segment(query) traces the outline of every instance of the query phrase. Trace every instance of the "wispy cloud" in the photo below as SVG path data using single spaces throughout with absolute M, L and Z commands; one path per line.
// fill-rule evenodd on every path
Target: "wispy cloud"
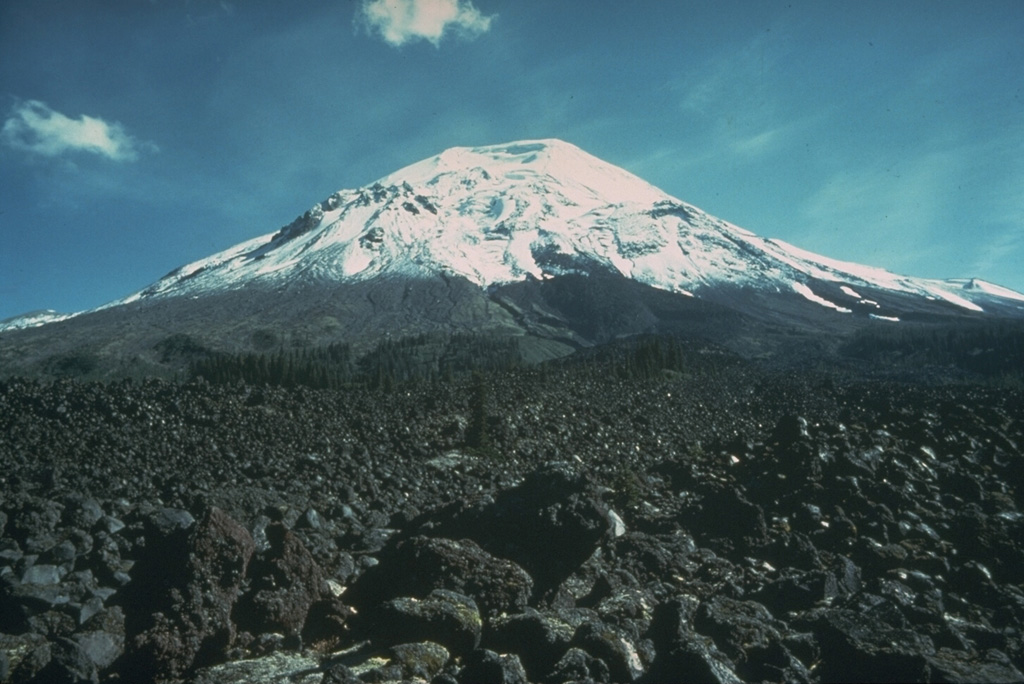
M 790 148 L 824 121 L 831 105 L 812 107 L 796 107 L 792 94 L 794 78 L 789 55 L 793 28 L 784 22 L 780 22 L 772 29 L 721 47 L 665 84 L 666 91 L 675 99 L 686 126 L 695 133 L 699 147 L 689 146 L 689 154 L 712 157 L 729 153 L 733 162 L 753 162 Z
M 766 109 L 773 113 L 776 108 L 778 96 L 777 82 L 779 77 L 777 36 L 758 34 L 744 43 L 725 47 L 688 71 L 669 84 L 669 88 L 680 96 L 680 109 L 689 114 L 714 120 L 731 119 L 757 119 L 765 114 Z
M 357 19 L 365 24 L 371 32 L 377 32 L 389 45 L 400 46 L 410 41 L 426 40 L 437 46 L 445 35 L 450 32 L 465 38 L 472 38 L 489 31 L 493 16 L 485 16 L 468 0 L 363 0 Z
M 772 129 L 750 134 L 744 137 L 737 137 L 732 140 L 731 148 L 734 153 L 741 155 L 752 157 L 761 155 L 778 148 L 782 143 L 782 139 L 787 132 L 785 127 L 780 126 Z
M 980 244 L 974 259 L 969 268 L 971 273 L 985 274 L 991 272 L 1008 260 L 1012 255 L 1024 252 L 1024 230 L 1017 228 L 1012 228 L 997 234 L 987 241 Z
M 949 257 L 941 253 L 951 248 L 948 240 L 942 240 L 935 232 L 939 217 L 949 209 L 947 197 L 959 171 L 960 161 L 958 155 L 948 152 L 937 152 L 916 158 L 897 161 L 888 166 L 865 166 L 838 172 L 827 178 L 800 208 L 800 215 L 809 230 L 797 241 L 807 248 L 828 255 L 886 268 L 911 275 L 919 275 L 932 269 L 932 261 Z
M 1006 285 L 1011 285 L 1020 290 L 1024 290 L 1024 284 L 1021 280 L 1019 264 L 1024 262 L 1024 201 L 1018 189 L 1024 186 L 1024 163 L 1016 161 L 1018 169 L 995 182 L 989 181 L 990 194 L 981 198 L 979 202 L 984 208 L 979 221 L 984 222 L 983 231 L 976 231 L 972 241 L 973 257 L 969 262 L 967 274 L 982 277 Z M 1016 146 L 1004 140 L 1006 155 L 1020 155 L 1023 147 L 1018 136 Z M 989 154 L 979 157 L 990 161 L 996 155 Z
M 56 157 L 73 152 L 82 152 L 95 154 L 117 161 L 134 161 L 143 150 L 156 151 L 156 146 L 151 143 L 142 142 L 129 135 L 119 123 L 109 123 L 101 119 L 83 115 L 75 119 L 54 110 L 44 103 L 36 100 L 30 100 L 15 104 L 0 130 L 0 142 L 11 148 L 46 157 Z

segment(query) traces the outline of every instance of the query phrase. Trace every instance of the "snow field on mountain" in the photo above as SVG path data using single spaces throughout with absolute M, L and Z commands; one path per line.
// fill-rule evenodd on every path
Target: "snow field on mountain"
M 383 276 L 414 277 L 445 275 L 461 276 L 482 287 L 604 268 L 653 287 L 692 296 L 721 287 L 738 287 L 773 292 L 795 292 L 817 305 L 848 314 L 848 301 L 831 302 L 814 281 L 837 283 L 844 295 L 867 304 L 855 288 L 865 287 L 948 302 L 967 311 L 982 312 L 987 301 L 1024 302 L 1024 295 L 978 280 L 936 280 L 901 276 L 882 269 L 823 257 L 776 239 L 768 239 L 714 217 L 663 192 L 630 173 L 598 159 L 568 143 L 555 140 L 537 140 L 474 148 L 454 148 L 399 170 L 364 188 L 341 190 L 277 232 L 263 235 L 182 267 L 139 292 L 100 309 L 152 298 L 208 295 L 256 284 L 278 286 L 307 282 L 355 282 Z M 43 324 L 49 317 L 24 318 L 3 327 Z

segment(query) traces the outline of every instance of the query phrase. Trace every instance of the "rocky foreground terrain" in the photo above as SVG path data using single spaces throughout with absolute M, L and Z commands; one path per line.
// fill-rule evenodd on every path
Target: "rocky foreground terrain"
M 615 379 L 600 366 L 494 373 L 477 386 L 468 378 L 383 391 L 336 391 L 160 382 L 93 384 L 0 380 L 0 682 L 241 682 L 346 683 L 409 680 L 442 683 L 741 681 L 1024 681 L 1024 392 L 963 384 L 929 386 L 767 372 L 721 358 L 684 372 L 643 379 Z

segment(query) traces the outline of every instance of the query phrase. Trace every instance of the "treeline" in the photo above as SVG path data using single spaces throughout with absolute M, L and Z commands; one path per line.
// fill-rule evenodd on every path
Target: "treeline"
M 624 379 L 654 379 L 662 377 L 666 372 L 701 371 L 719 367 L 724 360 L 722 351 L 705 345 L 666 335 L 649 335 L 629 338 L 593 348 L 582 350 L 557 362 L 559 366 L 576 368 L 599 375 Z
M 662 375 L 664 371 L 682 371 L 693 364 L 687 362 L 685 346 L 677 338 L 656 336 L 640 339 L 617 358 L 611 360 L 616 375 L 621 378 L 651 378 Z
M 230 354 L 223 353 L 213 354 L 193 361 L 189 368 L 189 375 L 194 378 L 201 378 L 213 384 L 234 384 L 240 382 L 253 385 L 302 386 L 317 388 L 339 388 L 351 382 L 354 376 L 351 347 L 346 344 L 333 344 L 325 347 L 310 348 Z
M 1002 320 L 991 322 L 972 322 L 953 325 L 930 326 L 905 323 L 867 328 L 856 333 L 841 349 L 846 355 L 876 363 L 912 367 L 935 366 L 954 367 L 961 370 L 987 376 L 1024 378 L 1024 321 Z
M 516 339 L 467 334 L 441 336 L 421 334 L 396 340 L 384 340 L 368 353 L 357 357 L 349 344 L 333 344 L 321 347 L 289 349 L 280 348 L 274 351 L 211 354 L 191 362 L 188 375 L 216 384 L 232 384 L 240 382 L 254 385 L 303 386 L 321 389 L 337 389 L 356 385 L 387 389 L 410 382 L 452 377 L 475 370 L 504 370 L 519 367 L 523 361 Z
M 369 352 L 359 357 L 347 343 L 312 348 L 278 349 L 274 351 L 208 354 L 191 362 L 188 375 L 215 384 L 244 384 L 335 389 L 358 386 L 385 390 L 413 382 L 454 379 L 475 371 L 494 372 L 525 367 L 519 338 L 488 335 L 460 334 L 444 336 L 423 334 L 395 340 L 383 340 Z M 703 358 L 695 362 L 693 347 L 673 337 L 650 336 L 630 339 L 583 351 L 553 363 L 552 367 L 573 368 L 580 372 L 623 379 L 658 378 L 668 371 L 682 371 L 700 365 L 714 364 L 714 360 Z M 543 381 L 548 364 L 537 366 L 539 380 Z

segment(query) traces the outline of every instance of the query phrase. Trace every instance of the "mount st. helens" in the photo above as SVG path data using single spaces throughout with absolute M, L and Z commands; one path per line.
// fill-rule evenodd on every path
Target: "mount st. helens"
M 72 344 L 88 346 L 100 356 L 132 357 L 144 364 L 155 361 L 152 349 L 173 334 L 186 334 L 196 347 L 232 350 L 279 344 L 365 343 L 385 335 L 398 337 L 420 333 L 487 332 L 533 339 L 534 358 L 555 356 L 629 333 L 682 332 L 735 341 L 739 351 L 762 352 L 752 325 L 780 326 L 805 331 L 847 331 L 868 323 L 941 318 L 1024 315 L 1024 295 L 978 280 L 934 280 L 909 277 L 815 255 L 778 240 L 765 239 L 670 196 L 633 175 L 562 141 L 544 140 L 474 148 L 454 148 L 388 175 L 370 186 L 335 193 L 283 228 L 177 269 L 140 292 L 88 312 L 69 316 L 40 311 L 0 324 L 0 368 L 41 362 L 40 354 L 67 354 Z M 31 355 L 23 351 L 26 344 L 45 349 Z
M 1024 681 L 1024 458 L 1024 319 L 1021 296 L 978 282 L 924 281 L 824 259 L 723 223 L 562 142 L 536 142 L 442 153 L 360 190 L 339 193 L 280 231 L 179 269 L 137 295 L 63 320 L 41 311 L 0 335 L 0 683 L 86 682 L 359 684 L 374 681 L 647 684 L 663 682 Z M 146 376 L 145 382 L 42 382 L 14 374 L 91 379 Z M 399 362 L 427 367 L 428 375 L 371 375 Z M 564 361 L 523 368 L 523 362 L 565 354 Z
M 626 171 L 602 161 L 565 142 L 550 140 L 474 148 L 454 148 L 391 174 L 365 188 L 337 192 L 282 229 L 178 269 L 150 287 L 118 303 L 159 296 L 203 295 L 256 282 L 276 283 L 296 280 L 354 282 L 382 276 L 430 277 L 442 273 L 463 277 L 481 287 L 602 270 L 668 291 L 690 295 L 729 285 L 800 294 L 813 303 L 846 313 L 856 307 L 881 308 L 865 299 L 850 286 L 885 290 L 947 301 L 966 310 L 983 311 L 985 304 L 1006 305 L 1008 299 L 1024 311 L 1024 295 L 978 280 L 931 280 L 903 277 L 878 269 L 827 259 L 779 241 L 764 239 L 668 195 Z M 831 298 L 814 293 L 813 282 L 836 283 L 842 295 Z

